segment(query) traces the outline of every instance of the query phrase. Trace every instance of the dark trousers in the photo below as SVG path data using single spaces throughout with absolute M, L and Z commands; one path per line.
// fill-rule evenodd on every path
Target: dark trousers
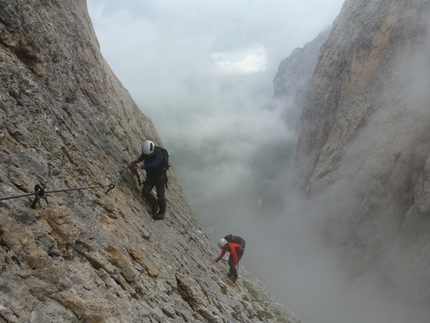
M 165 189 L 165 185 L 166 177 L 164 173 L 155 179 L 146 179 L 142 189 L 142 194 L 151 206 L 156 206 L 158 203 L 159 209 L 159 213 L 165 214 L 166 208 Z M 155 198 L 151 192 L 155 186 L 156 190 L 157 198 Z
M 228 262 L 230 268 L 229 273 L 232 277 L 237 278 L 238 276 L 237 272 L 237 268 L 233 266 L 234 260 L 232 255 L 230 254 Z M 239 260 L 239 262 L 242 257 L 244 252 L 244 248 L 239 248 L 235 250 L 238 257 Z

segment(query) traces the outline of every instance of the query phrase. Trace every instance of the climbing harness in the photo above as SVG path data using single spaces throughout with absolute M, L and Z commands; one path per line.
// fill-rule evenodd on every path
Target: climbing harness
M 46 191 L 42 184 L 37 184 L 34 189 L 34 193 L 29 193 L 20 195 L 5 197 L 0 198 L 0 201 L 3 201 L 13 199 L 30 196 L 34 195 L 35 196 L 31 206 L 31 208 L 35 209 L 38 203 L 40 207 L 40 199 L 44 199 L 48 205 L 47 194 L 52 193 L 75 191 L 84 190 L 109 187 L 105 193 L 108 194 L 111 190 L 115 188 L 117 183 L 124 175 L 128 171 L 128 167 L 116 180 L 108 185 L 100 185 L 84 187 L 65 189 Z

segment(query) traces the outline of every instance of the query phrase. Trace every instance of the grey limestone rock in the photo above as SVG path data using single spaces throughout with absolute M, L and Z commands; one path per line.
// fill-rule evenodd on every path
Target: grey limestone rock
M 329 27 L 318 35 L 315 39 L 308 43 L 302 48 L 296 48 L 288 57 L 281 61 L 276 75 L 273 81 L 274 87 L 274 93 L 272 103 L 281 106 L 283 112 L 283 116 L 290 130 L 297 134 L 300 132 L 300 117 L 309 83 L 314 71 L 319 55 L 321 47 L 330 34 L 331 28 Z
M 430 264 L 429 249 L 430 227 L 428 169 L 430 153 L 430 97 L 428 89 L 430 84 L 429 33 L 430 5 L 428 1 L 384 1 L 347 0 L 334 24 L 330 36 L 322 47 L 314 73 L 308 87 L 301 118 L 301 132 L 298 142 L 292 171 L 296 185 L 316 204 L 326 242 L 343 250 L 342 262 L 354 278 L 366 277 L 365 281 L 382 288 L 393 296 L 401 296 L 402 301 L 429 308 L 429 281 L 425 270 Z
M 234 286 L 226 281 L 226 265 L 212 263 L 218 251 L 202 230 L 175 177 L 173 167 L 169 170 L 168 211 L 164 221 L 152 221 L 136 179 L 125 167 L 140 154 L 142 141 L 151 139 L 161 146 L 162 141 L 152 123 L 140 110 L 103 59 L 84 0 L 68 1 L 47 0 L 0 1 L 0 197 L 34 193 L 35 184 L 42 184 L 47 191 L 97 186 L 93 189 L 52 193 L 34 209 L 30 208 L 34 195 L 0 202 L 0 321 L 9 323 L 72 322 L 98 323 L 209 322 L 300 322 L 297 318 L 276 301 L 242 265 L 241 278 Z M 106 196 L 106 191 L 113 182 L 117 185 Z

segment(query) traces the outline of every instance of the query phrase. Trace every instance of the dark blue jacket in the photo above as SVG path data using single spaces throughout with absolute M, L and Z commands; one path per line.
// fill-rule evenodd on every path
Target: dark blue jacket
M 152 156 L 148 155 L 146 155 L 142 152 L 141 156 L 137 159 L 137 163 L 143 161 L 142 169 L 146 169 L 147 178 L 150 179 L 156 179 L 163 174 L 164 174 L 165 170 L 164 171 L 163 155 L 162 151 L 156 147 L 155 146 L 155 151 L 153 155 Z

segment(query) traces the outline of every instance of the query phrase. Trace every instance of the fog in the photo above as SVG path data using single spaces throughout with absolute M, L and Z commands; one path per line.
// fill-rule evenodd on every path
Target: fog
M 412 214 L 406 215 L 402 203 L 410 197 L 410 188 L 407 184 L 408 172 L 413 172 L 401 164 L 410 163 L 411 169 L 426 161 L 430 151 L 426 134 L 430 125 L 429 63 L 428 54 L 430 40 L 419 47 L 402 53 L 395 58 L 391 77 L 385 79 L 381 92 L 377 94 L 375 104 L 379 110 L 372 115 L 364 130 L 357 134 L 351 144 L 344 148 L 343 163 L 336 171 L 347 175 L 348 179 L 339 180 L 316 197 L 304 199 L 296 193 L 288 191 L 283 217 L 267 230 L 263 245 L 270 244 L 279 256 L 275 259 L 270 255 L 254 260 L 268 264 L 260 275 L 272 283 L 270 287 L 306 322 L 385 322 L 394 323 L 417 322 L 429 322 L 430 313 L 426 305 L 426 294 L 428 269 L 426 251 L 420 244 L 428 241 L 426 220 L 422 221 L 423 227 L 421 231 L 414 227 Z M 366 268 L 364 252 L 370 254 L 377 248 L 379 259 L 373 259 L 379 268 Z M 399 185 L 396 181 L 405 181 L 396 200 L 389 200 L 388 194 L 394 194 L 389 185 Z M 347 272 L 343 260 L 357 257 L 362 260 L 350 262 L 364 267 L 358 269 L 352 268 Z M 363 185 L 372 178 L 389 187 L 375 189 L 371 184 Z M 395 236 L 404 226 L 408 227 L 409 239 Z M 343 249 L 330 247 L 337 244 L 358 244 L 357 248 Z M 364 201 L 369 204 L 365 214 L 360 214 Z M 273 283 L 273 277 L 282 277 L 282 283 Z M 395 158 L 394 152 L 401 152 L 402 157 Z M 260 247 L 259 253 L 265 255 L 264 247 Z M 360 221 L 359 216 L 367 217 L 366 221 Z M 388 201 L 385 204 L 377 199 Z M 353 254 L 344 254 L 346 250 Z M 396 164 L 400 171 L 395 169 Z
M 247 241 L 247 248 L 241 263 L 258 277 L 286 308 L 297 314 L 304 323 L 407 323 L 413 312 L 416 323 L 425 322 L 425 313 L 413 308 L 405 308 L 368 288 L 371 283 L 352 279 L 341 267 L 339 255 L 322 240 L 325 218 L 320 217 L 322 209 L 331 207 L 323 200 L 309 201 L 287 187 L 288 169 L 298 134 L 287 127 L 282 117 L 285 111 L 271 101 L 273 93 L 273 80 L 280 62 L 297 47 L 302 47 L 333 22 L 340 10 L 343 0 L 322 1 L 220 1 L 202 4 L 196 0 L 174 3 L 163 1 L 138 1 L 88 0 L 88 6 L 104 57 L 144 113 L 152 119 L 171 157 L 175 172 L 200 222 L 213 242 L 229 233 L 240 235 Z M 348 208 L 355 202 L 352 195 Z

